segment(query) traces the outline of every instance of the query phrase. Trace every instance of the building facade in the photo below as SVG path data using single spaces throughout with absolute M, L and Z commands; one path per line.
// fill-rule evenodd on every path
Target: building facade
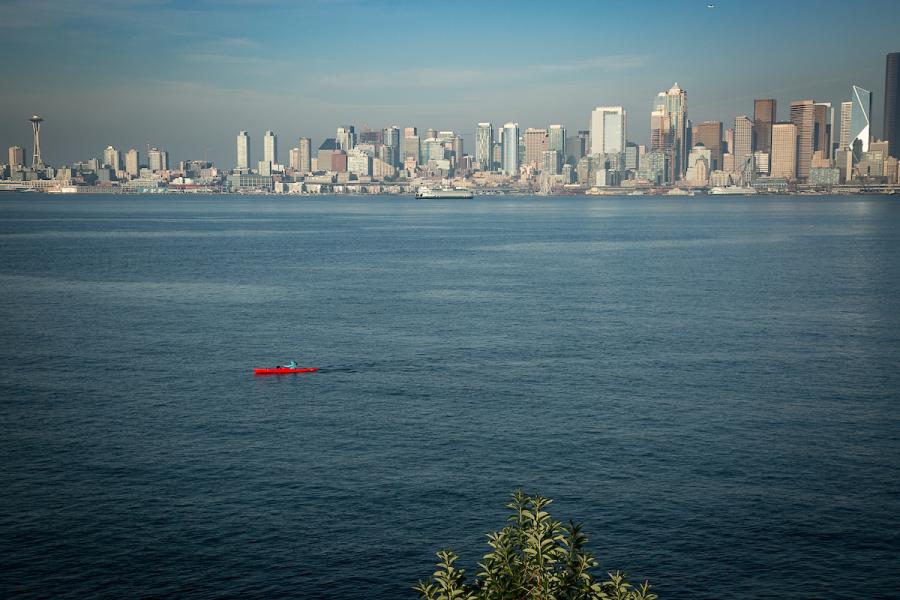
M 236 163 L 236 168 L 240 170 L 245 170 L 249 169 L 250 163 L 250 138 L 247 131 L 240 131 L 237 136 Z
M 792 180 L 797 178 L 798 163 L 797 159 L 798 151 L 798 128 L 795 123 L 773 123 L 772 132 L 772 148 L 770 162 L 770 176 Z
M 815 100 L 801 100 L 790 102 L 790 121 L 796 126 L 797 138 L 796 165 L 796 178 L 803 181 L 808 179 L 814 150 L 815 124 Z
M 517 176 L 519 169 L 519 156 L 518 149 L 519 127 L 518 123 L 510 122 L 503 126 L 502 131 L 502 171 L 506 174 L 512 176 Z
M 277 136 L 272 130 L 268 130 L 264 133 L 263 144 L 263 148 L 264 152 L 263 157 L 263 161 L 273 164 L 278 164 L 277 141 Z
M 754 141 L 753 150 L 762 152 L 769 153 L 771 149 L 772 131 L 772 126 L 776 121 L 776 101 L 773 99 L 754 99 Z
M 886 56 L 884 111 L 883 139 L 889 142 L 889 155 L 895 158 L 900 158 L 900 52 L 894 52 Z
M 589 153 L 593 155 L 600 154 L 621 153 L 625 151 L 626 137 L 626 110 L 620 106 L 602 106 L 594 109 L 591 115 L 590 138 L 590 149 Z

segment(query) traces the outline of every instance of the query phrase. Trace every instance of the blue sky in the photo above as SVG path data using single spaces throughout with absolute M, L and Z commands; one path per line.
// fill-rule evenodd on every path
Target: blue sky
M 786 118 L 789 100 L 807 98 L 838 103 L 848 98 L 851 83 L 874 91 L 874 131 L 881 133 L 885 53 L 900 50 L 900 1 L 718 1 L 711 11 L 705 0 L 528 2 L 301 0 L 168 1 L 164 0 L 0 0 L 0 147 L 31 144 L 27 116 L 35 112 L 45 117 L 42 142 L 45 158 L 54 165 L 99 155 L 109 143 L 122 149 L 152 145 L 168 148 L 173 160 L 208 157 L 226 168 L 234 164 L 234 137 L 240 128 L 250 131 L 256 152 L 265 129 L 276 130 L 283 162 L 298 136 L 311 136 L 316 146 L 342 123 L 378 128 L 390 124 L 461 131 L 471 151 L 471 133 L 477 121 L 517 121 L 523 127 L 562 123 L 571 131 L 586 129 L 591 109 L 598 105 L 625 105 L 630 140 L 647 142 L 650 106 L 655 93 L 677 83 L 687 91 L 690 119 L 733 121 L 734 116 L 752 112 L 753 97 L 775 97 L 779 104 L 779 118 Z

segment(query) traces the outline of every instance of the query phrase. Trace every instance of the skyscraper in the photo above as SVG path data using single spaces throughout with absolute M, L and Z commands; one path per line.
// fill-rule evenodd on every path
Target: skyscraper
M 519 129 L 518 123 L 510 122 L 503 126 L 502 137 L 502 169 L 505 174 L 512 176 L 518 175 L 519 167 L 518 149 Z
M 139 173 L 139 153 L 137 149 L 133 148 L 127 151 L 125 159 L 125 170 L 127 174 L 133 177 L 137 177 Z
M 846 150 L 849 146 L 850 142 L 850 138 L 852 103 L 851 101 L 841 102 L 840 123 L 841 130 L 840 133 L 839 150 Z
M 562 125 L 556 124 L 550 126 L 548 131 L 547 150 L 555 152 L 556 160 L 558 161 L 554 173 L 559 173 L 566 156 L 566 130 Z
M 356 143 L 355 127 L 348 125 L 346 126 L 337 127 L 335 139 L 338 149 L 345 151 L 345 152 L 355 147 Z
M 272 130 L 267 130 L 264 135 L 263 146 L 264 152 L 263 161 L 272 164 L 278 164 L 277 145 L 277 136 Z
M 669 158 L 667 168 L 667 181 L 674 181 L 681 178 L 684 172 L 687 155 L 686 147 L 687 139 L 686 133 L 687 115 L 687 93 L 675 83 L 669 90 L 658 94 L 651 116 L 651 149 L 658 150 L 668 154 Z
M 784 178 L 789 180 L 797 178 L 798 126 L 793 123 L 780 122 L 772 125 L 772 143 L 770 163 L 770 176 Z
M 420 139 L 418 135 L 418 131 L 416 127 L 404 127 L 403 138 L 401 146 L 401 163 L 405 163 L 409 159 L 414 159 L 416 163 L 418 163 L 420 154 Z
M 492 124 L 488 122 L 477 123 L 475 134 L 475 159 L 480 165 L 481 170 L 485 171 L 489 171 L 493 170 L 492 158 L 491 154 L 493 145 L 493 131 Z
M 383 129 L 382 134 L 383 143 L 386 148 L 385 153 L 385 161 L 393 167 L 397 167 L 400 162 L 400 129 L 396 126 L 390 126 Z
M 693 126 L 692 143 L 695 147 L 698 143 L 702 143 L 710 152 L 710 162 L 709 166 L 710 170 L 722 170 L 722 154 L 723 124 L 719 121 L 705 121 Z
M 735 170 L 740 171 L 744 170 L 747 161 L 752 158 L 753 121 L 744 114 L 735 118 L 734 133 L 734 148 L 732 152 L 734 156 L 735 166 Z
M 298 160 L 298 170 L 302 173 L 307 173 L 312 171 L 311 162 L 311 139 L 307 137 L 300 137 L 298 143 L 298 149 L 299 153 Z
M 834 112 L 830 102 L 816 102 L 815 107 L 814 132 L 814 141 L 813 152 L 820 152 L 823 158 L 831 158 L 832 135 L 834 116 Z
M 883 139 L 889 142 L 888 150 L 890 155 L 896 158 L 900 158 L 900 52 L 895 52 L 886 55 L 885 93 L 884 100 L 884 118 Z
M 622 106 L 604 106 L 595 108 L 591 113 L 590 134 L 591 145 L 590 150 L 590 155 L 624 153 L 626 136 L 626 112 Z
M 776 119 L 776 101 L 773 99 L 754 99 L 754 150 L 769 153 L 771 149 L 772 126 Z
M 289 160 L 288 164 L 289 168 L 295 171 L 299 171 L 299 157 L 300 155 L 299 148 L 296 147 L 289 149 Z
M 9 164 L 10 168 L 24 167 L 25 155 L 24 149 L 19 146 L 11 146 L 8 150 Z
M 250 138 L 247 131 L 240 131 L 237 136 L 237 154 L 236 169 L 249 169 L 250 161 Z
M 104 164 L 115 170 L 121 169 L 121 163 L 120 152 L 111 145 L 104 150 L 104 158 L 103 160 Z
M 538 167 L 541 165 L 543 158 L 543 153 L 547 148 L 547 141 L 548 133 L 546 129 L 538 128 L 527 128 L 524 133 L 525 151 L 525 164 Z
M 815 102 L 810 99 L 790 102 L 790 121 L 797 127 L 796 177 L 801 180 L 808 179 L 811 162 L 814 149 L 815 117 Z
M 168 168 L 168 152 L 154 147 L 148 151 L 148 165 L 151 171 L 155 172 L 167 170 Z
M 863 153 L 868 151 L 870 140 L 870 119 L 872 104 L 872 96 L 870 92 L 853 84 L 851 91 L 850 125 L 847 149 L 852 150 L 854 163 L 861 160 Z

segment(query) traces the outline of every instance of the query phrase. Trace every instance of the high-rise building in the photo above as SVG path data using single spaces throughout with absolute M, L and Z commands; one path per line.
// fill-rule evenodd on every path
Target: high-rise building
M 808 179 L 814 147 L 815 123 L 815 100 L 801 100 L 790 102 L 790 120 L 797 128 L 796 178 L 804 181 Z
M 900 52 L 886 54 L 886 63 L 884 109 L 884 116 L 883 139 L 889 142 L 889 153 L 891 157 L 900 158 Z
M 332 171 L 332 165 L 333 157 L 338 148 L 337 143 L 335 138 L 326 138 L 317 150 L 317 168 L 321 171 Z
M 237 136 L 237 154 L 236 169 L 249 169 L 251 156 L 250 155 L 250 138 L 247 131 L 240 131 Z
M 830 102 L 816 102 L 815 107 L 813 146 L 813 152 L 820 152 L 822 157 L 826 159 L 831 158 L 832 133 L 833 129 L 834 113 L 832 106 Z
M 703 121 L 693 126 L 692 131 L 692 144 L 695 146 L 701 143 L 710 151 L 710 171 L 722 169 L 723 124 L 719 121 Z
M 400 130 L 398 126 L 390 126 L 383 129 L 382 134 L 383 144 L 386 148 L 385 153 L 385 160 L 390 166 L 397 167 L 400 163 Z
M 505 174 L 512 176 L 518 175 L 519 167 L 518 141 L 519 137 L 519 127 L 518 123 L 510 122 L 503 126 L 502 135 L 502 169 Z
M 675 83 L 669 90 L 658 94 L 651 116 L 651 150 L 658 150 L 668 154 L 666 181 L 674 181 L 682 177 L 686 166 L 687 150 L 686 146 L 687 140 L 686 128 L 687 124 L 687 93 Z
M 120 153 L 117 149 L 110 145 L 104 151 L 104 155 L 103 163 L 114 170 L 121 170 L 121 160 Z
M 337 145 L 337 148 L 346 152 L 356 146 L 356 135 L 354 126 L 346 125 L 337 128 L 336 135 L 334 139 Z
M 493 171 L 492 153 L 493 141 L 493 131 L 492 124 L 488 122 L 477 123 L 475 134 L 475 159 L 480 165 L 481 170 L 486 171 Z
M 452 150 L 455 160 L 456 166 L 459 167 L 463 161 L 464 153 L 463 139 L 462 136 L 456 134 L 451 137 L 450 142 L 450 146 Z
M 264 154 L 263 161 L 272 164 L 278 164 L 277 141 L 277 136 L 272 130 L 267 130 L 264 135 L 263 146 Z
M 420 155 L 421 151 L 420 146 L 420 139 L 416 132 L 416 128 L 406 128 L 405 136 L 402 143 L 402 156 L 404 164 L 405 164 L 407 160 L 412 160 L 414 165 L 419 164 Z
M 298 160 L 298 165 L 297 169 L 304 174 L 312 171 L 311 160 L 312 156 L 311 151 L 311 139 L 307 137 L 300 137 L 298 141 L 298 149 L 299 153 Z
M 290 169 L 294 171 L 298 171 L 300 162 L 299 160 L 300 156 L 299 148 L 296 147 L 289 149 L 289 160 L 288 164 Z
M 602 106 L 594 109 L 591 114 L 590 133 L 591 144 L 590 149 L 590 155 L 622 153 L 625 149 L 626 131 L 626 112 L 622 106 Z
M 848 148 L 850 143 L 851 117 L 852 107 L 853 103 L 849 101 L 841 102 L 840 123 L 841 129 L 840 134 L 840 138 L 838 146 L 838 150 L 844 150 Z
M 772 125 L 772 148 L 770 162 L 770 173 L 771 177 L 784 178 L 789 180 L 797 178 L 798 160 L 798 126 L 794 123 L 779 122 Z
M 771 149 L 771 129 L 776 120 L 776 101 L 773 99 L 754 99 L 754 141 L 753 150 L 762 152 L 769 153 Z
M 548 130 L 547 150 L 555 152 L 558 163 L 554 172 L 557 174 L 561 172 L 562 165 L 565 161 L 566 151 L 566 129 L 562 125 L 556 124 L 550 126 Z
M 872 96 L 870 92 L 853 84 L 851 91 L 850 127 L 848 139 L 848 149 L 852 150 L 854 162 L 861 160 L 862 154 L 868 151 L 871 137 L 870 130 L 870 119 L 872 104 Z
M 133 177 L 137 177 L 139 173 L 139 153 L 137 149 L 133 148 L 128 150 L 125 157 L 125 170 L 127 174 Z
M 744 169 L 747 162 L 752 159 L 753 122 L 747 115 L 742 115 L 735 118 L 734 133 L 734 147 L 732 151 L 735 163 L 735 170 L 740 171 Z
M 546 129 L 538 128 L 527 128 L 524 133 L 525 151 L 524 163 L 528 165 L 538 167 L 542 164 L 543 153 L 547 148 L 547 141 L 548 133 Z
M 25 153 L 23 148 L 19 146 L 13 146 L 8 149 L 9 164 L 10 168 L 19 168 L 24 167 L 25 162 Z
M 148 151 L 148 163 L 149 169 L 153 172 L 163 171 L 168 170 L 168 152 L 155 147 Z

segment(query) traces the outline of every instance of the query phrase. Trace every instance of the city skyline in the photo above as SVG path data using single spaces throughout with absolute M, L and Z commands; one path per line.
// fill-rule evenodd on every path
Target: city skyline
M 864 44 L 837 44 L 842 25 L 835 3 L 756 4 L 753 12 L 736 3 L 670 5 L 651 2 L 638 7 L 623 3 L 574 3 L 565 13 L 540 15 L 542 20 L 569 33 L 553 45 L 501 44 L 500 27 L 505 23 L 522 31 L 541 12 L 538 4 L 524 3 L 514 9 L 462 3 L 436 21 L 402 3 L 315 2 L 298 7 L 275 1 L 214 4 L 140 1 L 94 3 L 75 12 L 66 4 L 50 0 L 39 3 L 9 2 L 0 45 L 13 60 L 19 58 L 32 68 L 21 69 L 19 60 L 6 61 L 0 73 L 15 84 L 4 91 L 4 109 L 0 118 L 0 145 L 29 147 L 29 133 L 20 119 L 35 112 L 49 120 L 42 134 L 44 161 L 60 165 L 101 153 L 109 144 L 118 148 L 166 147 L 174 160 L 207 158 L 225 166 L 233 161 L 234 132 L 244 129 L 259 140 L 266 129 L 279 133 L 279 154 L 286 157 L 296 138 L 311 137 L 315 147 L 342 122 L 379 129 L 391 125 L 459 131 L 473 152 L 475 124 L 517 122 L 523 128 L 561 123 L 571 132 L 589 128 L 589 112 L 598 106 L 621 105 L 629 114 L 629 138 L 643 144 L 649 142 L 649 119 L 642 118 L 658 92 L 675 82 L 690 91 L 689 118 L 695 122 L 717 120 L 728 123 L 741 114 L 753 114 L 754 98 L 774 98 L 782 108 L 797 99 L 813 98 L 840 105 L 850 84 L 873 92 L 872 134 L 880 138 L 883 119 L 884 54 L 897 50 L 891 24 L 900 19 L 900 8 L 888 2 L 867 2 L 862 7 L 880 16 L 869 25 Z M 367 60 L 363 42 L 380 27 L 395 28 L 402 39 L 380 45 L 379 50 L 396 50 L 396 60 Z M 704 39 L 656 39 L 654 31 L 703 26 Z M 459 37 L 459 46 L 411 53 L 437 33 Z M 184 25 L 214 7 L 219 27 Z M 491 56 L 486 62 L 470 43 L 480 35 L 490 42 Z M 749 33 L 763 26 L 779 44 L 761 44 Z M 341 26 L 343 44 L 327 40 L 325 32 Z M 749 39 L 733 39 L 734 23 L 745 24 Z M 52 48 L 35 41 L 43 34 L 56 35 Z M 811 26 L 792 30 L 791 22 L 801 18 Z M 92 68 L 73 69 L 72 60 Z M 300 24 L 304 36 L 290 35 Z M 97 32 L 87 43 L 84 32 Z

